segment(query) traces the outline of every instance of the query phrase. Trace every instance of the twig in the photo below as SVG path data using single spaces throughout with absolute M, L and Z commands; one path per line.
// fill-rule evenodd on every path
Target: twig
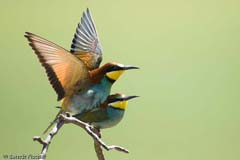
M 94 140 L 95 150 L 97 154 L 99 160 L 104 160 L 104 157 L 101 146 L 102 147 L 108 151 L 111 150 L 115 150 L 120 151 L 125 153 L 129 153 L 130 152 L 126 149 L 122 147 L 114 145 L 109 146 L 104 143 L 101 139 L 100 134 L 100 132 L 96 132 L 96 129 L 92 126 L 87 123 L 81 121 L 73 117 L 68 117 L 62 114 L 60 114 L 58 118 L 58 120 L 56 124 L 50 132 L 45 140 L 42 140 L 39 136 L 35 136 L 33 139 L 33 140 L 38 142 L 43 145 L 39 160 L 44 160 L 46 159 L 46 155 L 50 144 L 53 138 L 58 132 L 62 126 L 66 123 L 71 123 L 76 125 L 84 129 Z
M 62 126 L 63 126 L 64 123 L 65 122 L 59 119 L 58 123 L 56 123 L 56 124 L 48 135 L 46 139 L 44 140 L 43 140 L 38 136 L 33 137 L 34 142 L 35 141 L 39 141 L 38 142 L 43 145 L 39 160 L 44 160 L 46 159 L 46 155 L 50 144 L 53 138 L 57 133 Z
M 108 151 L 111 150 L 115 150 L 120 151 L 125 153 L 129 153 L 130 152 L 126 149 L 122 147 L 114 145 L 109 146 L 104 143 L 92 130 L 94 128 L 93 126 L 88 124 L 88 123 L 83 122 L 73 117 L 67 117 L 63 115 L 60 115 L 59 118 L 62 119 L 63 119 L 64 123 L 72 123 L 79 126 L 85 130 L 91 137 L 92 135 L 92 138 L 98 142 L 102 147 Z

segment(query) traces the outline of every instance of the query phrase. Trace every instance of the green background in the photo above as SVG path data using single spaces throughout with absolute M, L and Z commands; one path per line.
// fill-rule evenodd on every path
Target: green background
M 146 159 L 183 160 L 240 160 L 240 154 L 240 84 L 240 53 L 240 2 L 236 0 L 171 0 L 167 1 L 157 0 L 140 1 L 136 0 L 123 0 L 119 1 L 107 0 L 71 0 L 67 1 L 47 0 L 36 1 L 32 0 L 0 0 L 0 100 L 1 104 L 0 119 L 0 160 L 3 154 L 38 154 L 42 147 L 31 139 L 35 134 L 39 136 L 58 111 L 53 107 L 61 104 L 56 101 L 56 96 L 47 79 L 43 69 L 23 36 L 26 30 L 40 35 L 68 49 L 77 25 L 84 10 L 89 7 L 93 15 L 104 51 L 104 62 L 113 61 L 140 66 L 141 70 L 127 71 L 113 87 L 112 92 L 120 92 L 129 95 L 138 95 L 142 97 L 130 101 L 123 121 L 117 126 L 103 131 L 103 138 L 107 144 L 117 144 L 130 149 L 130 154 L 125 154 L 115 151 L 105 152 L 106 158 L 114 160 L 142 160 Z M 73 125 L 66 125 L 55 138 L 49 149 L 48 158 L 55 160 L 96 159 L 92 141 L 83 130 Z

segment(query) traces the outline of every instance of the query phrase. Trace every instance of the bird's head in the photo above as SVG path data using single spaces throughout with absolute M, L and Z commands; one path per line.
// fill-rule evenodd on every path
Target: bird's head
M 109 62 L 111 63 L 107 63 L 106 66 L 106 74 L 105 74 L 107 78 L 111 80 L 113 82 L 115 82 L 124 72 L 124 71 L 132 69 L 140 69 L 137 67 L 128 65 L 124 65 L 119 63 Z
M 118 109 L 125 110 L 128 104 L 128 100 L 138 97 L 140 96 L 125 96 L 127 95 L 117 93 L 117 94 L 110 95 L 107 100 L 108 105 L 109 105 L 114 108 Z

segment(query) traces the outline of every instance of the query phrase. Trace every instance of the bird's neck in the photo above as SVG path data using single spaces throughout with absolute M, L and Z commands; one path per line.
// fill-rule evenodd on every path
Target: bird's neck
M 102 79 L 104 79 L 104 78 L 108 80 L 110 84 L 111 83 L 113 84 L 115 81 L 112 80 L 106 76 L 107 70 L 109 66 L 110 65 L 107 64 L 103 65 L 103 66 L 93 70 L 89 71 L 90 78 L 91 82 L 95 84 L 100 83 L 101 83 Z
M 100 82 L 102 86 L 103 84 L 104 87 L 111 88 L 112 84 L 113 86 L 113 81 L 112 83 L 105 75 L 101 80 Z

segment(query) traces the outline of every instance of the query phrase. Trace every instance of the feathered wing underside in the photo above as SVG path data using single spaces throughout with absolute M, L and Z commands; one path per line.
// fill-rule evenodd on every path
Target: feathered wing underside
M 63 48 L 53 43 L 34 34 L 27 32 L 26 32 L 25 36 L 28 40 L 30 45 L 35 52 L 38 57 L 38 58 L 42 65 L 45 69 L 49 80 L 52 86 L 56 92 L 58 96 L 58 100 L 60 100 L 67 95 L 71 95 L 74 91 L 76 83 L 80 83 L 83 87 L 88 78 L 88 71 L 86 67 L 83 62 L 75 57 L 66 50 Z
M 94 22 L 91 13 L 89 9 L 87 9 L 83 14 L 81 21 L 78 25 L 72 41 L 71 50 L 70 52 L 75 55 L 82 60 L 87 65 L 89 69 L 93 69 L 98 68 L 102 60 L 102 49 L 98 36 Z

